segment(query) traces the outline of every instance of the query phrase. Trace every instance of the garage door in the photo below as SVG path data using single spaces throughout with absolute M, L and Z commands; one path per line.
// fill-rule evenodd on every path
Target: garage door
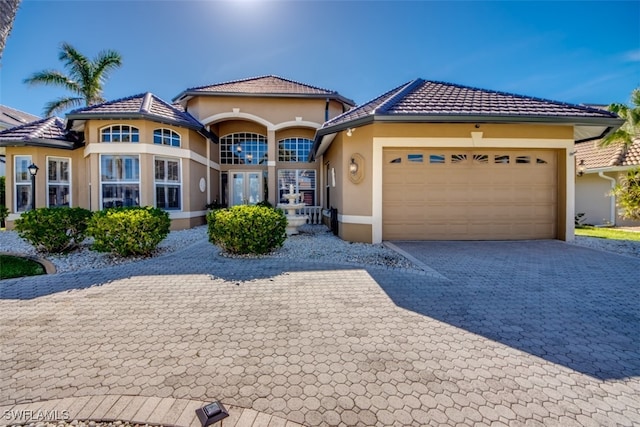
M 413 149 L 385 149 L 383 159 L 383 240 L 503 240 L 556 238 L 557 218 L 557 154 L 551 150 L 489 150 Z

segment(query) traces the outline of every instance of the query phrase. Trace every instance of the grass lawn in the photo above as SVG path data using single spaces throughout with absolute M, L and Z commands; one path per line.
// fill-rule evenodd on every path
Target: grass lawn
M 599 238 L 617 240 L 623 240 L 640 241 L 640 232 L 634 232 L 626 231 L 610 228 L 600 227 L 583 226 L 575 228 L 575 236 L 595 237 Z
M 42 265 L 34 261 L 23 258 L 7 255 L 0 255 L 0 279 L 14 278 L 16 277 L 31 276 L 45 274 L 45 270 Z

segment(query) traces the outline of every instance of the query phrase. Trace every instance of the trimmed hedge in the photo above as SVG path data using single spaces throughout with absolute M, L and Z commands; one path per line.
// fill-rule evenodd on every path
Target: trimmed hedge
M 64 253 L 76 248 L 85 238 L 88 222 L 92 215 L 90 211 L 82 208 L 52 207 L 50 208 L 39 208 L 22 213 L 21 217 L 15 221 L 15 228 L 19 236 L 33 245 L 38 251 L 50 253 Z
M 140 255 L 145 256 L 151 255 L 161 241 L 168 235 L 171 222 L 168 213 L 161 209 L 150 207 L 122 207 L 103 210 L 95 213 L 89 222 L 87 233 L 94 238 L 93 249 L 102 252 L 110 252 L 123 257 Z
M 286 238 L 287 219 L 283 211 L 263 206 L 249 205 L 240 205 L 225 209 L 215 210 L 207 213 L 208 233 L 210 242 L 219 246 L 226 252 L 234 254 L 265 254 L 282 246 Z

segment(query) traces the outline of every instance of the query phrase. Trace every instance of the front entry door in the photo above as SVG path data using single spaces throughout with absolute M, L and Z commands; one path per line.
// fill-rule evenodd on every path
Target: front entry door
M 230 192 L 231 196 L 230 205 L 255 204 L 262 201 L 263 188 L 262 187 L 262 172 L 231 172 Z

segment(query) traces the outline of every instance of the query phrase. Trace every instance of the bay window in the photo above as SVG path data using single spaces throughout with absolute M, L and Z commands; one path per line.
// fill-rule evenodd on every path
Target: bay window
M 140 202 L 140 163 L 139 156 L 135 155 L 101 155 L 101 160 L 100 164 L 101 172 L 101 202 L 102 208 L 135 206 L 139 206 Z
M 70 175 L 71 171 L 70 164 L 70 158 L 47 157 L 47 206 L 50 207 L 71 206 L 71 184 Z
M 14 181 L 15 189 L 14 193 L 15 205 L 15 212 L 24 212 L 30 209 L 32 204 L 32 185 L 31 176 L 28 170 L 28 167 L 32 162 L 31 156 L 14 156 Z
M 154 162 L 154 167 L 156 203 L 156 207 L 167 210 L 181 210 L 181 183 L 180 162 L 178 159 L 162 158 L 156 158 Z

